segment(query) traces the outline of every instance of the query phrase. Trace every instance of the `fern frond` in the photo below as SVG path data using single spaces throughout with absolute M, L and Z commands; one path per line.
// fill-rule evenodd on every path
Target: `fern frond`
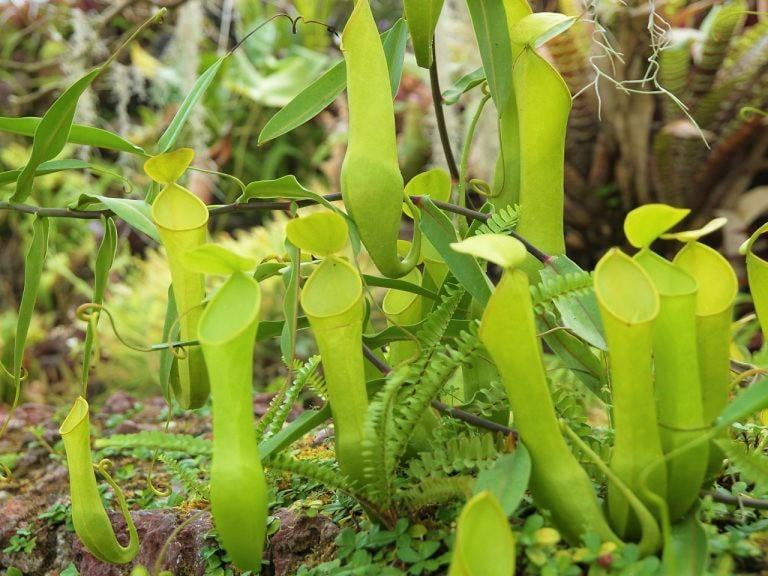
M 539 283 L 530 287 L 530 289 L 534 310 L 538 315 L 552 309 L 555 301 L 563 298 L 579 296 L 593 289 L 593 279 L 589 272 L 575 272 L 546 278 L 546 279 Z
M 180 484 L 188 495 L 194 495 L 203 500 L 210 501 L 210 486 L 199 479 L 198 472 L 182 465 L 180 461 L 166 454 L 159 455 L 159 460 L 164 464 L 168 472 L 178 484 Z
M 700 97 L 713 87 L 717 73 L 726 56 L 729 44 L 743 24 L 745 18 L 746 4 L 743 0 L 736 0 L 731 3 L 715 6 L 711 10 L 702 26 L 705 32 L 705 37 L 700 50 L 699 56 L 693 68 L 690 85 L 694 97 Z
M 457 369 L 469 364 L 481 347 L 477 333 L 479 322 L 472 322 L 469 331 L 460 334 L 454 345 L 448 346 L 433 356 L 430 368 L 416 384 L 408 389 L 408 395 L 400 398 L 393 408 L 392 416 L 389 420 L 390 425 L 385 431 L 385 442 L 387 446 L 385 453 L 385 471 L 393 474 L 411 439 L 417 424 L 423 415 Z
M 326 488 L 343 492 L 364 505 L 373 505 L 368 491 L 360 489 L 342 475 L 338 469 L 327 463 L 316 461 L 295 459 L 283 453 L 276 453 L 267 459 L 263 464 L 268 468 L 296 475 L 324 485 Z
M 369 405 L 364 425 L 363 451 L 366 464 L 366 474 L 371 485 L 385 502 L 389 502 L 393 492 L 392 481 L 394 474 L 396 458 L 389 453 L 390 446 L 387 441 L 395 404 L 399 401 L 401 390 L 409 383 L 414 384 L 419 383 L 431 362 L 438 346 L 442 340 L 464 294 L 464 290 L 460 287 L 448 285 L 441 301 L 427 316 L 416 335 L 421 348 L 419 359 L 391 373 L 386 383 Z
M 511 205 L 491 214 L 488 220 L 477 228 L 475 235 L 490 234 L 504 234 L 517 228 L 519 221 L 519 211 L 517 205 Z
M 739 470 L 741 479 L 747 482 L 752 482 L 763 487 L 768 487 L 768 458 L 760 451 L 750 451 L 746 447 L 729 440 L 722 440 L 717 442 L 730 462 L 734 466 Z
M 317 373 L 320 362 L 320 355 L 315 355 L 308 359 L 305 363 L 297 362 L 294 372 L 294 377 L 290 385 L 273 399 L 267 411 L 260 421 L 257 430 L 261 437 L 266 438 L 272 436 L 281 430 L 304 388 L 308 386 L 318 386 L 318 382 L 324 384 L 322 377 Z M 263 429 L 263 437 L 261 434 Z
M 158 450 L 165 452 L 182 452 L 188 455 L 206 455 L 212 453 L 212 441 L 200 437 L 184 434 L 172 434 L 157 430 L 143 431 L 131 434 L 118 434 L 95 440 L 96 449 L 109 449 L 119 451 L 129 451 L 137 449 Z
M 451 475 L 476 472 L 489 466 L 493 463 L 498 456 L 498 450 L 492 435 L 487 434 L 469 436 L 465 435 L 451 438 L 446 442 L 441 444 L 433 451 L 420 453 L 418 457 L 409 463 L 408 475 L 414 479 L 422 479 L 439 475 Z
M 454 476 L 446 478 L 427 478 L 416 486 L 399 492 L 396 497 L 399 502 L 405 505 L 413 512 L 433 505 L 460 499 L 468 499 L 471 495 L 475 480 L 472 476 Z

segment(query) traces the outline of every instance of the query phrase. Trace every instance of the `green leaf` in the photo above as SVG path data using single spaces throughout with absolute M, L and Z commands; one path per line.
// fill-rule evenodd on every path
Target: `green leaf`
M 494 263 L 506 269 L 519 267 L 527 258 L 527 251 L 524 245 L 517 239 L 503 234 L 484 234 L 466 238 L 462 241 L 450 244 L 452 249 L 458 252 L 471 255 Z
M 419 204 L 422 215 L 420 226 L 426 237 L 442 257 L 453 274 L 465 288 L 481 305 L 485 305 L 490 297 L 492 289 L 490 282 L 483 272 L 476 259 L 470 255 L 457 252 L 450 245 L 458 241 L 455 229 L 450 219 L 427 198 L 423 198 Z
M 421 68 L 429 68 L 432 63 L 432 44 L 436 26 L 443 6 L 443 0 L 403 0 L 404 10 L 413 45 L 417 63 Z
M 515 540 L 505 515 L 498 501 L 491 493 L 486 491 L 476 495 L 464 506 L 457 524 L 455 544 L 448 576 L 513 576 L 515 572 Z
M 737 422 L 740 422 L 754 414 L 768 408 L 768 377 L 764 377 L 754 382 L 744 391 L 738 394 L 728 405 L 719 416 L 715 423 L 715 429 L 721 429 L 726 428 Z
M 593 290 L 581 291 L 575 295 L 570 294 L 565 297 L 555 299 L 554 303 L 560 315 L 563 325 L 593 346 L 605 351 L 607 347 L 603 332 L 603 327 L 596 296 Z M 543 282 L 549 280 L 556 281 L 556 277 L 571 274 L 584 273 L 582 269 L 565 255 L 558 255 L 551 258 L 548 266 L 540 269 L 540 275 Z
M 104 235 L 97 254 L 94 270 L 94 288 L 92 301 L 96 304 L 102 305 L 110 271 L 112 267 L 117 250 L 118 234 L 113 218 L 107 216 L 104 220 Z M 92 351 L 97 335 L 98 313 L 90 316 L 86 330 L 83 351 L 82 382 L 83 390 L 87 390 L 88 377 L 92 360 Z
M 442 93 L 443 104 L 448 105 L 456 104 L 462 95 L 486 81 L 485 69 L 481 66 L 476 69 L 466 74 L 460 78 L 450 87 Z
M 326 257 L 342 250 L 347 243 L 348 235 L 348 227 L 344 217 L 335 212 L 316 212 L 306 216 L 290 220 L 287 224 L 285 232 L 288 240 L 302 250 L 320 257 Z
M 340 60 L 326 72 L 306 88 L 271 118 L 264 127 L 259 135 L 258 141 L 259 145 L 278 137 L 309 121 L 326 108 L 342 93 L 346 85 L 346 66 L 344 60 Z M 407 35 L 407 28 L 404 20 L 400 19 L 388 30 L 384 32 L 381 36 L 388 64 L 393 98 L 399 87 Z
M 160 350 L 160 356 L 158 374 L 158 379 L 162 394 L 168 403 L 172 402 L 170 386 L 174 364 L 176 359 L 171 348 L 167 347 Z M 162 335 L 164 343 L 178 339 L 179 331 L 178 319 L 173 286 L 169 284 L 168 293 L 168 297 Z
M 191 114 L 194 107 L 202 97 L 209 87 L 226 60 L 228 59 L 232 52 L 227 52 L 209 67 L 199 76 L 191 90 L 186 96 L 171 122 L 159 139 L 157 144 L 158 152 L 163 153 L 168 152 L 174 145 Z
M 660 236 L 676 225 L 690 213 L 690 209 L 673 207 L 665 204 L 646 204 L 628 212 L 624 222 L 624 232 L 630 244 L 637 248 L 643 248 L 648 246 Z
M 275 198 L 281 198 L 298 200 L 307 199 L 323 205 L 334 211 L 337 208 L 322 196 L 306 188 L 300 184 L 294 175 L 287 175 L 274 180 L 265 180 L 252 182 L 247 185 L 245 190 L 241 196 L 237 199 L 236 203 L 245 203 L 252 199 Z
M 160 238 L 156 227 L 151 218 L 151 207 L 143 200 L 108 197 L 100 195 L 86 193 L 80 195 L 79 199 L 69 206 L 74 209 L 100 209 L 99 203 L 106 207 L 132 227 L 160 243 Z
M 400 279 L 393 279 L 370 275 L 363 274 L 362 277 L 367 286 L 383 287 L 412 293 L 432 299 L 437 299 L 437 294 L 419 285 Z
M 182 262 L 188 270 L 202 274 L 228 276 L 236 272 L 244 272 L 255 269 L 257 265 L 256 260 L 236 253 L 220 245 L 208 243 L 185 252 L 181 256 Z
M 73 124 L 67 138 L 68 143 L 90 146 L 105 149 L 126 152 L 131 154 L 142 155 L 146 154 L 144 150 L 118 135 L 103 129 L 79 124 Z M 26 136 L 33 136 L 43 118 L 35 117 L 0 117 L 0 131 Z
M 48 219 L 36 217 L 33 223 L 33 237 L 25 260 L 24 279 L 24 285 L 19 310 L 14 342 L 13 369 L 15 392 L 14 406 L 18 402 L 21 378 L 23 356 L 29 329 L 34 311 L 48 246 L 49 224 Z
M 301 276 L 300 269 L 300 249 L 286 239 L 285 244 L 290 261 L 290 265 L 284 273 L 283 280 L 285 287 L 285 292 L 283 298 L 283 313 L 285 321 L 281 328 L 280 337 L 281 351 L 285 365 L 291 365 L 295 354 L 296 332 L 298 328 L 299 306 L 299 285 Z
M 467 5 L 469 9 L 491 95 L 499 110 L 506 103 L 511 91 L 511 79 L 510 69 L 513 61 L 504 3 L 500 0 L 467 0 Z
M 517 509 L 528 487 L 532 465 L 530 456 L 523 443 L 518 443 L 516 450 L 510 454 L 504 454 L 497 459 L 493 466 L 480 472 L 474 487 L 474 494 L 478 494 L 484 491 L 488 491 L 495 496 L 501 506 L 505 516 L 511 516 Z
M 27 163 L 18 178 L 16 190 L 11 198 L 11 202 L 22 202 L 28 198 L 32 190 L 32 185 L 38 166 L 43 162 L 54 159 L 63 149 L 68 140 L 79 98 L 90 85 L 100 72 L 101 68 L 96 68 L 78 80 L 61 94 L 46 112 L 35 130 L 31 155 Z
M 682 520 L 672 525 L 668 541 L 665 543 L 662 560 L 663 573 L 667 575 L 692 576 L 699 576 L 705 574 L 709 556 L 707 532 L 694 511 Z
M 54 160 L 42 163 L 36 168 L 35 176 L 39 176 L 69 170 L 76 170 L 87 169 L 91 167 L 90 163 L 74 159 L 64 159 L 62 160 Z M 0 186 L 15 183 L 22 171 L 21 169 L 7 171 L 0 173 Z
M 526 45 L 532 48 L 539 48 L 549 40 L 566 31 L 579 19 L 575 17 L 569 17 L 562 13 L 546 12 L 539 12 L 524 17 L 511 27 L 509 31 L 510 38 L 513 43 Z

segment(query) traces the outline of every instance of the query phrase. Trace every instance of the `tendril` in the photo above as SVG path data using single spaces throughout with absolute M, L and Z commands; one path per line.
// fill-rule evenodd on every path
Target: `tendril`
M 147 476 L 147 483 L 148 487 L 156 496 L 163 497 L 168 497 L 171 495 L 172 491 L 170 484 L 161 485 L 159 487 L 153 483 L 153 477 L 154 468 L 160 453 L 160 448 L 156 448 L 153 455 L 149 468 Z M 168 433 L 169 428 L 172 416 L 172 402 L 168 402 L 168 411 L 164 427 L 164 433 Z
M 13 480 L 13 473 L 9 466 L 0 462 L 0 483 L 11 483 Z

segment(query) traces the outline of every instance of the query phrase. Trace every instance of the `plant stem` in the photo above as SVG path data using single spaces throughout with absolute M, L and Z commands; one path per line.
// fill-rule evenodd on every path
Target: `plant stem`
M 430 83 L 434 110 L 439 134 L 446 159 L 447 165 L 452 179 L 454 183 L 459 182 L 460 175 L 450 143 L 443 107 L 442 105 L 443 101 L 439 81 L 435 44 L 433 40 L 432 47 L 433 56 L 430 68 Z
M 430 404 L 438 411 L 455 419 L 463 421 L 473 426 L 495 432 L 499 432 L 517 439 L 517 431 L 463 410 L 453 407 L 436 400 Z M 376 356 L 368 346 L 363 345 L 363 355 L 384 375 L 391 373 L 392 369 L 388 364 Z
M 76 210 L 65 208 L 56 208 L 40 207 L 32 205 L 12 203 L 5 201 L 0 201 L 0 210 L 13 211 L 36 215 L 43 217 L 95 220 L 105 216 L 116 215 L 109 209 L 96 210 Z M 294 202 L 276 201 L 236 203 L 212 206 L 208 208 L 211 217 L 223 214 L 256 211 L 289 211 Z M 443 210 L 477 220 L 487 221 L 491 218 L 490 214 L 485 213 L 446 202 L 432 200 L 433 204 Z M 511 231 L 507 233 L 522 242 L 530 254 L 543 263 L 547 263 L 550 259 L 549 255 L 540 250 L 515 232 Z M 341 199 L 341 193 L 336 193 L 322 196 L 326 201 L 336 201 Z M 313 200 L 300 200 L 295 202 L 299 207 L 315 204 Z M 417 205 L 423 200 L 423 196 L 415 195 L 410 197 L 413 203 Z
M 721 503 L 746 507 L 763 510 L 768 510 L 768 500 L 751 498 L 745 498 L 729 494 L 724 494 L 719 492 L 707 491 L 701 491 L 701 497 L 709 496 L 714 501 Z

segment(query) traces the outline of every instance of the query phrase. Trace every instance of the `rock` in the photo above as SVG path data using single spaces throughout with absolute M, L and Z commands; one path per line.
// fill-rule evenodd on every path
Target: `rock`
M 171 541 L 165 553 L 161 569 L 170 570 L 176 576 L 203 576 L 205 569 L 205 561 L 200 553 L 205 545 L 205 536 L 212 528 L 210 515 L 206 512 L 185 526 Z M 153 566 L 167 540 L 183 521 L 189 518 L 190 513 L 180 519 L 173 510 L 163 510 L 157 509 L 131 512 L 141 543 L 139 552 L 131 565 Z M 129 572 L 126 566 L 115 566 L 100 561 L 87 552 L 74 534 L 74 550 L 73 561 L 82 576 L 120 576 Z M 119 540 L 124 543 L 126 536 L 124 520 L 119 512 L 111 511 L 110 517 Z
M 274 514 L 280 519 L 281 523 L 279 530 L 271 537 L 267 553 L 273 565 L 275 576 L 292 576 L 302 564 L 309 566 L 328 559 L 335 548 L 334 542 L 339 530 L 338 526 L 329 518 L 323 516 L 307 517 L 287 508 L 282 508 Z
M 122 390 L 118 390 L 107 398 L 101 410 L 102 413 L 109 414 L 124 414 L 133 408 L 136 402 L 135 398 L 134 398 L 126 392 Z

